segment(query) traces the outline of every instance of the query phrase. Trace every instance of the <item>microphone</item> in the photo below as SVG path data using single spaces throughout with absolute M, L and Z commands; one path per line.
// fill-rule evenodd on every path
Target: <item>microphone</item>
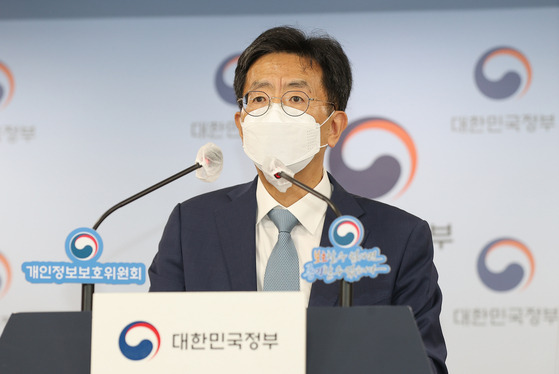
M 223 168 L 223 155 L 221 149 L 216 145 L 210 142 L 200 148 L 196 157 L 196 162 L 202 166 L 196 170 L 196 177 L 201 180 L 207 182 L 212 182 L 217 180 Z
M 207 182 L 213 182 L 218 178 L 223 168 L 223 155 L 221 149 L 215 144 L 210 142 L 201 147 L 198 152 L 196 157 L 195 164 L 148 188 L 120 202 L 109 209 L 103 214 L 93 226 L 93 230 L 97 230 L 101 223 L 111 214 L 118 209 L 184 176 L 196 170 L 196 176 L 201 180 Z M 94 284 L 82 284 L 82 311 L 92 311 L 92 299 L 94 288 Z
M 276 159 L 268 160 L 264 163 L 266 170 L 263 171 L 266 178 L 269 181 L 282 192 L 284 192 L 293 184 L 306 191 L 316 197 L 326 202 L 336 215 L 338 217 L 342 216 L 341 212 L 331 200 L 322 194 L 311 188 L 293 177 L 293 173 L 289 172 L 287 167 L 280 161 Z M 352 306 L 353 292 L 353 284 L 342 279 L 340 285 L 340 306 L 344 307 L 348 307 Z M 291 183 L 280 183 L 281 177 Z M 279 182 L 273 183 L 273 179 Z

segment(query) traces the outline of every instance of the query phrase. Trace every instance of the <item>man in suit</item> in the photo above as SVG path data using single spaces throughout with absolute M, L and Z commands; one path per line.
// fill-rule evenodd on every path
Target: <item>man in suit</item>
M 430 230 L 426 222 L 399 209 L 347 193 L 323 167 L 326 147 L 334 147 L 349 122 L 345 110 L 351 89 L 352 79 L 350 64 L 340 44 L 328 36 L 308 37 L 299 30 L 288 27 L 277 27 L 264 32 L 240 55 L 235 73 L 234 88 L 240 104 L 235 119 L 245 152 L 256 166 L 258 175 L 252 182 L 201 195 L 178 205 L 171 214 L 149 273 L 151 284 L 150 291 L 241 291 L 282 289 L 288 282 L 292 290 L 300 290 L 309 301 L 309 306 L 333 306 L 338 304 L 339 282 L 329 284 L 319 281 L 311 284 L 300 279 L 304 263 L 311 261 L 311 249 L 320 246 L 329 247 L 328 229 L 335 216 L 323 202 L 296 186 L 286 188 L 269 173 L 272 165 L 280 165 L 302 182 L 329 197 L 343 214 L 358 217 L 365 229 L 362 248 L 380 247 L 392 272 L 373 278 L 363 278 L 354 285 L 353 305 L 410 305 L 412 309 L 435 373 L 446 373 L 446 349 L 439 321 L 442 299 L 433 262 L 433 248 Z M 288 239 L 289 244 L 276 251 L 280 227 L 275 216 L 277 212 L 288 216 L 295 222 Z M 292 251 L 283 257 L 279 271 L 275 261 L 280 250 Z M 296 281 L 288 280 L 290 268 L 295 267 Z

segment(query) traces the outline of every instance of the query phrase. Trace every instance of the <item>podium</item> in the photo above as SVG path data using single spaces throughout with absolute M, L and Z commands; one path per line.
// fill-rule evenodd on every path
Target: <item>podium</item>
M 358 306 L 349 308 L 331 307 L 321 307 L 307 308 L 307 374 L 367 373 L 394 374 L 412 373 L 417 374 L 431 374 L 430 365 L 425 352 L 422 340 L 416 325 L 411 309 L 406 306 Z
M 307 374 L 369 373 L 390 374 L 412 373 L 417 374 L 431 374 L 429 363 L 414 319 L 409 307 L 401 306 L 369 306 L 348 308 L 330 307 L 312 307 L 307 309 Z M 49 313 L 20 313 L 12 314 L 0 339 L 0 372 L 4 374 L 34 373 L 39 374 L 90 374 L 91 332 L 91 312 L 51 312 Z
M 15 313 L 11 315 L 0 338 L 0 373 L 9 374 L 46 373 L 77 374 L 90 373 L 91 330 L 91 312 L 47 312 L 45 313 Z

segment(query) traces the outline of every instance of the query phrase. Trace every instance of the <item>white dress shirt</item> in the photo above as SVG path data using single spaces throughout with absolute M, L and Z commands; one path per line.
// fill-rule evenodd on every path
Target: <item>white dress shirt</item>
M 312 260 L 312 249 L 319 246 L 323 228 L 327 206 L 324 201 L 308 193 L 298 201 L 287 208 L 278 203 L 267 191 L 259 177 L 256 192 L 257 206 L 256 229 L 256 260 L 257 290 L 261 292 L 263 288 L 266 265 L 278 238 L 278 229 L 267 215 L 270 210 L 276 207 L 287 209 L 298 219 L 299 223 L 293 228 L 291 235 L 298 253 L 300 275 L 303 271 L 304 264 Z M 331 197 L 332 187 L 325 169 L 322 179 L 314 189 L 329 198 Z M 300 278 L 300 290 L 304 295 L 308 304 L 312 284 Z

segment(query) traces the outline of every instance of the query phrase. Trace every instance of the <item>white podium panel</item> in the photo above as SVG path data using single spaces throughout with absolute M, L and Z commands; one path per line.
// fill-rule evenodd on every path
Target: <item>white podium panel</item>
M 139 373 L 256 373 L 304 373 L 306 349 L 306 308 L 302 294 L 298 292 L 205 292 L 190 293 L 94 293 L 92 325 L 92 341 L 91 374 L 100 374 L 130 372 Z

